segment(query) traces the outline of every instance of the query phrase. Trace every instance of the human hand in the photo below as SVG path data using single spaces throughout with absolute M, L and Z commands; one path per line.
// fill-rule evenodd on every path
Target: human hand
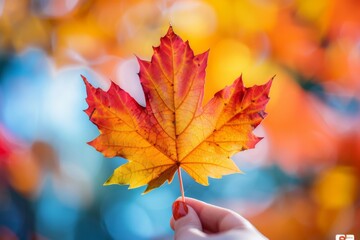
M 185 203 L 179 200 L 176 200 L 173 205 L 173 216 L 170 221 L 170 224 L 175 233 L 175 240 L 185 240 L 189 239 L 194 240 L 208 239 L 215 240 L 234 240 L 232 239 L 241 240 L 266 240 L 267 238 L 262 235 L 251 223 L 241 216 L 233 211 L 223 208 L 208 204 L 204 202 L 190 198 L 186 198 Z

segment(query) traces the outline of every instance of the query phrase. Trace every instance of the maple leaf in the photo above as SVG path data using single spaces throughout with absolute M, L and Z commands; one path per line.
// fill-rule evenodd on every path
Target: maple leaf
M 144 193 L 162 185 L 167 180 L 170 184 L 176 171 L 180 173 L 180 167 L 184 170 L 197 182 L 204 185 L 208 185 L 208 177 L 220 178 L 224 175 L 241 172 L 230 158 L 233 154 L 246 149 L 254 148 L 256 143 L 261 139 L 252 133 L 253 129 L 261 122 L 266 115 L 264 109 L 269 99 L 268 95 L 272 80 L 263 85 L 249 88 L 244 87 L 241 76 L 233 84 L 216 93 L 212 99 L 203 107 L 202 103 L 204 90 L 205 70 L 207 64 L 208 52 L 195 56 L 189 45 L 173 32 L 170 26 L 167 34 L 161 38 L 160 46 L 154 48 L 154 53 L 150 62 L 138 59 L 140 67 L 139 77 L 145 94 L 146 106 L 141 106 L 128 93 L 112 82 L 108 92 L 99 88 L 95 88 L 82 76 L 86 86 L 87 94 L 86 100 L 89 106 L 85 111 L 89 115 L 90 119 L 99 129 L 101 135 L 88 143 L 107 157 L 113 157 L 117 156 L 125 158 L 128 162 L 117 168 L 105 184 L 125 184 L 132 188 L 148 185 Z

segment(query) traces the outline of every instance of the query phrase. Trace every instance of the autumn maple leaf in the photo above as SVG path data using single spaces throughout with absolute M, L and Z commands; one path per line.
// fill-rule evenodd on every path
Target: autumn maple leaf
M 197 182 L 204 185 L 208 185 L 208 177 L 220 178 L 224 175 L 241 172 L 230 158 L 233 154 L 246 149 L 254 148 L 256 143 L 261 139 L 252 133 L 253 129 L 262 121 L 266 114 L 264 110 L 269 99 L 268 95 L 271 84 L 271 80 L 263 86 L 244 87 L 241 77 L 235 80 L 233 84 L 216 93 L 212 99 L 203 107 L 202 104 L 204 88 L 205 70 L 207 64 L 208 52 L 195 56 L 189 45 L 176 35 L 171 26 L 166 35 L 161 38 L 160 46 L 154 48 L 154 53 L 150 62 L 138 59 L 140 67 L 139 77 L 145 94 L 146 106 L 141 106 L 129 94 L 113 82 L 107 92 L 99 88 L 95 88 L 82 76 L 86 85 L 88 109 L 84 111 L 89 115 L 90 119 L 99 129 L 101 135 L 88 143 L 109 158 L 117 156 L 125 158 L 128 162 L 117 168 L 105 184 L 125 184 L 132 188 L 147 185 L 145 193 L 162 185 L 167 180 L 170 184 L 177 170 L 181 174 L 180 167 L 184 170 Z

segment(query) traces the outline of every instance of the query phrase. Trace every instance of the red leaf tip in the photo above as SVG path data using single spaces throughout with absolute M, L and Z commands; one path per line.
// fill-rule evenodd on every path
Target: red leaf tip
M 81 74 L 80 75 L 82 79 L 85 84 L 86 88 L 88 88 L 90 84 L 87 79 L 86 77 Z
M 170 35 L 175 34 L 173 30 L 173 27 L 170 25 L 169 27 L 166 35 Z

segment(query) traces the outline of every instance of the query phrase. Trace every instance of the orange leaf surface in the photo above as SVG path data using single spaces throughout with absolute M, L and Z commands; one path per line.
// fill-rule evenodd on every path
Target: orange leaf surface
M 99 129 L 100 135 L 89 143 L 107 157 L 121 156 L 129 161 L 117 169 L 104 185 L 113 184 L 128 184 L 130 189 L 147 185 L 145 193 L 162 185 L 167 180 L 170 184 L 175 173 L 180 167 L 184 170 L 197 182 L 204 185 L 208 185 L 208 177 L 220 178 L 224 175 L 241 172 L 230 158 L 236 152 L 254 147 L 261 138 L 255 136 L 252 132 L 265 116 L 265 106 L 269 99 L 268 95 L 272 80 L 262 86 L 244 87 L 241 77 L 236 80 L 233 84 L 216 93 L 214 97 L 203 107 L 202 102 L 204 89 L 205 71 L 208 56 L 208 52 L 195 56 L 188 43 L 184 42 L 170 27 L 166 35 L 161 38 L 160 46 L 154 48 L 154 53 L 150 62 L 138 59 L 140 70 L 139 74 L 142 87 L 145 93 L 146 107 L 141 106 L 126 92 L 113 82 L 107 92 L 99 88 L 95 88 L 83 77 L 86 86 L 88 109 L 84 111 L 89 115 L 90 119 Z

